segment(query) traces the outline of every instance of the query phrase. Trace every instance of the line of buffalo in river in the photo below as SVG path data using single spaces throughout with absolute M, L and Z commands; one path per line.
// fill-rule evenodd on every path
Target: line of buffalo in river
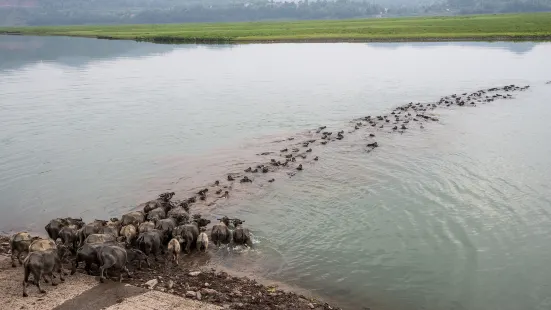
M 360 118 L 351 121 L 351 128 L 347 131 L 350 134 L 365 127 L 370 132 L 369 140 L 366 144 L 366 151 L 370 152 L 381 145 L 375 140 L 375 133 L 383 132 L 392 133 L 403 133 L 408 129 L 417 127 L 424 130 L 424 124 L 431 122 L 437 122 L 439 118 L 429 113 L 438 107 L 465 106 L 473 107 L 500 99 L 513 99 L 512 94 L 500 94 L 501 91 L 505 92 L 522 91 L 527 90 L 531 86 L 506 85 L 508 86 L 479 90 L 472 93 L 454 94 L 440 98 L 438 101 L 430 103 L 415 103 L 411 102 L 397 107 L 389 113 L 381 115 L 370 115 Z M 312 158 L 313 162 L 319 160 L 319 156 L 313 155 L 313 147 L 326 145 L 331 142 L 339 141 L 345 138 L 345 130 L 340 130 L 335 134 L 331 131 L 327 130 L 327 126 L 322 126 L 309 132 L 308 138 L 300 142 L 296 142 L 276 152 L 272 151 L 263 152 L 257 155 L 263 156 L 278 157 L 271 158 L 269 162 L 246 168 L 243 172 L 227 174 L 227 180 L 232 182 L 237 180 L 241 183 L 251 183 L 256 179 L 252 176 L 269 173 L 288 168 L 287 174 L 291 177 L 304 170 L 307 159 Z M 294 141 L 294 136 L 283 140 L 279 140 L 274 142 Z M 275 178 L 268 178 L 269 183 L 275 182 Z M 225 197 L 229 195 L 226 190 Z M 201 199 L 205 199 L 204 195 Z
M 100 281 L 104 281 L 106 269 L 115 269 L 119 271 L 119 281 L 123 271 L 130 275 L 126 263 L 138 262 L 138 269 L 144 261 L 149 266 L 148 256 L 152 253 L 157 261 L 160 254 L 168 252 L 177 264 L 181 250 L 190 253 L 192 249 L 207 251 L 210 237 L 206 234 L 206 226 L 211 222 L 197 214 L 190 218 L 188 208 L 199 200 L 204 201 L 208 198 L 209 188 L 204 188 L 188 199 L 173 201 L 174 192 L 160 194 L 159 198 L 143 204 L 143 211 L 135 211 L 123 215 L 121 219 L 113 218 L 108 221 L 98 220 L 85 224 L 82 219 L 60 218 L 52 220 L 45 228 L 50 239 L 35 238 L 24 232 L 16 234 L 11 238 L 12 264 L 15 268 L 15 257 L 24 265 L 23 297 L 28 295 L 26 290 L 30 273 L 41 293 L 46 292 L 41 288 L 39 278 L 47 282 L 46 275 L 53 282 L 54 271 L 60 274 L 60 281 L 64 280 L 61 265 L 62 259 L 68 255 L 74 256 L 72 271 L 72 275 L 81 261 L 85 261 L 85 269 L 89 274 L 92 264 L 99 265 Z M 504 87 L 481 90 L 468 94 L 446 96 L 433 103 L 409 103 L 398 107 L 386 115 L 366 116 L 352 121 L 353 128 L 349 133 L 365 128 L 372 128 L 366 145 L 368 153 L 379 146 L 373 131 L 383 131 L 403 133 L 415 124 L 422 129 L 425 123 L 438 121 L 437 117 L 428 113 L 438 107 L 463 106 L 474 106 L 500 99 L 511 99 L 513 95 L 497 93 L 501 91 L 507 92 L 527 90 L 529 86 L 508 85 Z M 228 186 L 217 180 L 212 185 L 216 200 L 229 197 L 229 192 L 233 187 L 233 182 L 252 183 L 254 174 L 264 174 L 288 167 L 292 169 L 287 175 L 291 176 L 304 169 L 303 164 L 296 161 L 304 162 L 313 151 L 311 146 L 325 144 L 344 139 L 344 129 L 334 135 L 323 126 L 310 132 L 310 138 L 279 150 L 279 159 L 271 158 L 269 162 L 245 169 L 243 173 L 231 173 L 227 175 Z M 210 240 L 218 246 L 232 242 L 252 247 L 250 231 L 243 227 L 243 221 L 224 217 L 211 229 Z M 257 155 L 265 156 L 278 154 L 277 152 L 265 152 Z M 29 252 L 24 261 L 20 260 L 23 252 Z M 293 137 L 275 142 L 293 141 Z M 319 156 L 313 156 L 313 161 L 319 161 Z M 271 183 L 276 179 L 271 178 L 267 181 Z M 57 239 L 61 239 L 61 243 L 56 245 Z
M 126 265 L 137 261 L 139 270 L 144 262 L 150 267 L 149 255 L 152 254 L 157 262 L 160 255 L 168 253 L 174 262 L 178 264 L 181 250 L 189 254 L 193 248 L 199 251 L 207 251 L 209 244 L 209 237 L 206 232 L 206 227 L 211 221 L 196 213 L 190 220 L 189 205 L 193 199 L 177 202 L 171 202 L 174 192 L 160 194 L 159 198 L 146 203 L 142 211 L 135 211 L 122 215 L 121 219 L 99 220 L 86 224 L 81 219 L 67 218 L 52 219 L 45 228 L 49 238 L 44 238 L 33 236 L 26 232 L 15 233 L 10 239 L 12 267 L 16 267 L 15 259 L 24 267 L 23 296 L 28 296 L 27 291 L 29 276 L 33 275 L 32 283 L 36 285 L 41 293 L 45 293 L 40 284 L 39 278 L 48 283 L 47 275 L 53 286 L 57 284 L 53 281 L 54 273 L 59 273 L 60 281 L 64 281 L 64 274 L 62 270 L 62 261 L 69 256 L 73 257 L 71 274 L 75 273 L 80 262 L 85 262 L 85 271 L 90 275 L 92 264 L 96 264 L 99 268 L 101 282 L 103 282 L 108 269 L 119 271 L 119 282 L 124 271 L 130 278 L 131 274 Z M 217 246 L 232 243 L 252 247 L 252 241 L 249 229 L 243 227 L 243 220 L 224 217 L 218 223 L 212 226 L 210 239 Z M 28 253 L 23 262 L 21 258 L 23 253 Z M 200 195 L 206 193 L 206 189 L 201 191 Z

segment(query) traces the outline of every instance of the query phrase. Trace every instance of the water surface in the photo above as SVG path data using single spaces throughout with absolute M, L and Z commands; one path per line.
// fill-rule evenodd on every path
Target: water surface
M 548 237 L 551 232 L 549 130 L 551 87 L 544 82 L 551 79 L 550 43 L 293 44 L 199 46 L 195 45 L 170 45 L 68 38 L 0 37 L 0 209 L 0 230 L 30 229 L 39 231 L 52 217 L 81 214 L 87 219 L 117 215 L 167 189 L 180 195 L 260 160 L 256 153 L 284 146 L 273 141 L 301 134 L 322 124 L 338 131 L 355 117 L 386 112 L 409 101 L 434 102 L 444 95 L 509 84 L 531 84 L 531 90 L 517 94 L 515 100 L 499 101 L 473 108 L 436 109 L 440 121 L 399 135 L 377 132 L 380 149 L 365 153 L 367 130 L 348 135 L 343 141 L 314 149 L 321 161 L 305 166 L 305 171 L 291 179 L 280 173 L 273 184 L 237 185 L 235 198 L 204 212 L 243 217 L 258 241 L 255 251 L 239 253 L 213 252 L 213 260 L 229 267 L 303 287 L 354 310 L 366 306 L 376 309 L 550 309 L 551 303 L 549 262 L 551 258 Z

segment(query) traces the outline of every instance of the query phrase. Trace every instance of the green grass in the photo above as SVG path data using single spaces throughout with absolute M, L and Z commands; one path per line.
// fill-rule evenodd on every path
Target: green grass
M 26 35 L 52 35 L 134 40 L 169 43 L 190 42 L 242 42 L 321 41 L 415 41 L 432 40 L 436 41 L 457 40 L 551 40 L 551 13 L 535 13 L 529 14 L 480 15 L 465 16 L 371 19 L 280 22 L 220 23 L 189 24 L 131 25 L 72 26 L 0 28 L 0 33 L 14 33 Z

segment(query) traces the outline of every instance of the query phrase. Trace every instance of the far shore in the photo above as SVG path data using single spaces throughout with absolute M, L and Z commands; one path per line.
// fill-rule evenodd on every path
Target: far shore
M 7 35 L 57 36 L 79 37 L 115 40 L 132 40 L 156 43 L 175 44 L 191 43 L 200 44 L 289 43 L 325 43 L 348 42 L 437 42 L 470 41 L 551 41 L 551 13 L 527 13 L 523 14 L 504 14 L 432 17 L 377 18 L 346 20 L 320 20 L 273 22 L 215 23 L 111 25 L 40 26 L 32 27 L 8 27 L 0 28 L 0 34 Z

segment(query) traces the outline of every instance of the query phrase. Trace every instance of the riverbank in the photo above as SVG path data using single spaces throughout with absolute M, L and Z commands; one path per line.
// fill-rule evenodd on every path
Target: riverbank
M 236 277 L 225 272 L 205 267 L 204 261 L 193 259 L 182 259 L 179 267 L 163 258 L 160 262 L 152 262 L 151 267 L 140 270 L 131 267 L 133 278 L 123 277 L 123 284 L 117 283 L 115 278 L 105 284 L 100 284 L 96 277 L 86 275 L 82 270 L 66 278 L 66 282 L 54 288 L 48 284 L 42 286 L 47 292 L 46 296 L 39 294 L 34 287 L 30 289 L 30 297 L 26 298 L 21 297 L 21 282 L 23 271 L 22 267 L 12 268 L 9 256 L 9 237 L 0 235 L 0 287 L 4 288 L 0 296 L 0 301 L 9 305 L 11 309 L 73 309 L 77 305 L 89 310 L 102 309 L 158 309 L 177 305 L 186 309 L 326 309 L 340 309 L 310 297 L 292 292 L 283 291 L 275 285 L 265 285 L 246 277 Z M 69 270 L 71 265 L 65 264 L 65 270 Z
M 289 42 L 393 42 L 416 41 L 503 41 L 530 40 L 534 41 L 551 40 L 551 13 L 533 13 L 527 14 L 481 15 L 440 17 L 430 17 L 341 20 L 229 23 L 130 25 L 21 27 L 0 28 L 0 34 L 13 35 L 63 36 L 85 37 L 103 39 L 144 41 L 158 43 L 266 43 Z

